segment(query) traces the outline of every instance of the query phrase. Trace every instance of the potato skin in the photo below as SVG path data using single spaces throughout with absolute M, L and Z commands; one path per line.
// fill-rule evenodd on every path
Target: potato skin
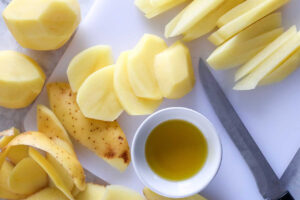
M 61 83 L 51 83 L 47 85 L 48 96 L 51 108 L 63 125 L 70 135 L 80 143 L 92 151 L 111 165 L 121 171 L 125 170 L 131 161 L 128 142 L 124 133 L 116 121 L 108 122 L 86 118 L 81 112 L 76 102 L 76 95 L 72 91 L 69 84 L 60 82 Z

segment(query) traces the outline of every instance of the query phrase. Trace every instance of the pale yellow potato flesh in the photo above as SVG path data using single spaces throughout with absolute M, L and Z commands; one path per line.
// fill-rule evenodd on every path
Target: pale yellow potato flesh
M 13 51 L 7 50 L 9 51 L 0 51 L 0 106 L 8 108 L 23 108 L 31 104 L 35 99 L 41 91 L 46 78 L 44 73 L 38 64 L 34 60 L 27 56 L 23 54 Z
M 198 194 L 188 197 L 184 198 L 178 198 L 176 199 L 164 197 L 155 193 L 148 188 L 145 187 L 143 190 L 144 196 L 145 196 L 147 200 L 208 200 L 202 196 Z
M 240 68 L 237 71 L 235 75 L 235 81 L 237 81 L 244 77 L 250 73 L 269 57 L 278 49 L 281 47 L 294 36 L 296 35 L 297 31 L 295 26 L 292 26 L 291 28 L 284 33 L 282 34 L 265 48 L 261 51 L 245 64 Z
M 111 186 L 107 186 L 103 197 L 102 200 L 145 200 L 145 198 L 141 195 L 135 191 L 134 191 L 123 186 L 113 185 L 109 185 Z
M 246 0 L 229 0 L 225 1 L 218 7 L 213 11 L 207 15 L 202 19 L 199 21 L 192 27 L 183 33 L 183 40 L 186 41 L 190 41 L 199 38 L 204 35 L 212 31 L 217 27 L 217 23 L 218 19 L 228 11 L 241 3 L 245 1 Z
M 153 113 L 159 106 L 161 104 L 162 100 L 153 100 L 142 98 L 137 97 L 134 92 L 129 81 L 127 74 L 128 74 L 127 69 L 128 65 L 127 67 L 128 56 L 129 52 L 123 52 L 118 59 L 116 65 L 116 67 L 114 75 L 114 85 L 115 91 L 122 106 L 126 112 L 130 115 L 145 115 Z
M 20 134 L 19 130 L 13 127 L 11 128 L 0 132 L 0 138 L 1 136 L 0 143 L 0 147 L 1 149 L 7 145 L 13 138 L 19 134 Z
M 249 40 L 241 40 L 239 35 L 232 38 L 223 44 L 219 47 L 211 54 L 207 60 L 210 66 L 216 70 L 220 70 L 232 68 L 236 67 L 240 65 L 244 64 L 252 58 L 258 53 L 262 50 L 270 43 L 283 33 L 283 28 L 278 28 L 260 35 L 253 38 L 249 38 Z
M 297 33 L 271 55 L 260 64 L 248 75 L 234 86 L 234 90 L 250 90 L 255 88 L 262 79 L 287 60 L 300 46 L 300 33 Z
M 84 82 L 78 91 L 76 100 L 79 107 L 84 116 L 88 118 L 106 121 L 113 121 L 117 119 L 123 111 L 122 107 L 115 92 L 113 84 L 115 67 L 113 64 L 97 71 L 90 75 Z
M 51 83 L 47 85 L 48 96 L 51 108 L 71 136 L 84 146 L 86 147 L 118 170 L 123 171 L 127 168 L 131 160 L 130 155 L 128 142 L 124 133 L 117 122 L 108 122 L 86 118 L 81 112 L 76 102 L 76 95 L 72 91 L 68 83 Z
M 26 200 L 69 200 L 63 193 L 56 188 L 54 188 L 48 187 L 32 195 L 25 199 Z
M 210 40 L 212 40 L 212 38 L 218 38 L 216 45 L 219 45 L 223 43 L 246 28 L 257 21 L 275 10 L 281 7 L 288 2 L 290 1 L 288 0 L 266 0 L 256 6 L 234 20 L 228 23 L 223 26 L 210 36 Z
M 77 0 L 28 0 L 24 1 L 14 0 L 10 2 L 10 3 L 2 13 L 5 22 L 13 36 L 22 47 L 37 50 L 51 50 L 58 49 L 66 43 L 76 29 L 80 21 L 80 7 Z
M 160 88 L 165 98 L 176 99 L 180 98 L 184 96 L 190 92 L 193 88 L 195 83 L 195 79 L 194 75 L 192 62 L 190 53 L 187 47 L 182 43 L 178 42 L 156 56 L 155 61 L 154 70 L 155 68 L 155 74 Z
M 224 0 L 209 0 L 211 1 L 203 0 L 193 0 L 185 9 L 181 11 L 182 12 L 177 15 L 181 15 L 181 16 L 173 30 L 171 31 L 170 36 L 171 37 L 177 36 L 185 32 L 189 29 L 191 28 L 198 22 L 223 3 Z M 173 23 L 172 21 L 169 23 Z
M 128 78 L 131 86 L 134 92 L 137 97 L 150 99 L 154 100 L 158 100 L 162 99 L 162 95 L 157 83 L 154 72 L 154 60 L 156 55 L 161 52 L 167 48 L 165 41 L 161 38 L 157 36 L 149 34 L 145 34 L 140 40 L 136 46 L 133 50 L 129 52 L 128 57 L 127 68 Z
M 20 146 L 17 146 L 10 148 L 9 153 L 8 151 L 7 157 L 9 160 L 11 162 L 16 165 L 18 163 L 25 158 L 29 156 L 28 153 L 28 147 L 23 145 L 18 145 Z
M 29 148 L 29 154 L 32 159 L 37 163 L 38 163 L 41 168 L 45 171 L 53 183 L 55 187 L 56 187 L 66 196 L 70 199 L 72 200 L 74 199 L 71 193 L 72 188 L 73 186 L 73 182 L 69 185 L 66 183 L 65 176 L 61 176 L 61 175 L 51 163 L 42 155 L 36 150 L 32 148 Z
M 281 81 L 285 79 L 286 78 L 297 69 L 299 68 L 300 64 L 300 50 L 299 48 L 296 52 L 283 63 L 278 67 L 262 79 L 259 83 L 259 85 L 266 85 L 276 83 Z
M 77 92 L 82 84 L 88 76 L 92 74 L 94 72 L 106 66 L 113 64 L 113 60 L 112 51 L 111 47 L 106 45 L 97 45 L 99 46 L 94 46 L 87 49 L 81 52 L 74 57 L 71 61 L 68 67 L 67 72 L 68 79 L 73 92 Z
M 76 196 L 76 200 L 102 200 L 103 197 L 106 189 L 105 186 L 95 184 L 91 183 L 87 183 L 86 188 L 85 190 L 81 192 Z
M 12 171 L 9 178 L 9 186 L 11 190 L 19 194 L 29 195 L 34 193 L 48 185 L 48 177 L 46 173 L 32 158 L 28 157 L 29 158 L 25 158 L 16 165 Z

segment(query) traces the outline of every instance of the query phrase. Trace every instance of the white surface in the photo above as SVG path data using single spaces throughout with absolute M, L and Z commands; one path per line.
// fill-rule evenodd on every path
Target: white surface
M 245 92 L 236 92 L 232 90 L 234 75 L 233 70 L 215 73 L 224 90 L 252 135 L 278 176 L 281 176 L 300 145 L 300 95 L 299 91 L 300 81 L 300 74 L 299 70 L 282 83 Z M 122 51 L 135 47 L 134 46 L 144 33 L 152 33 L 163 36 L 164 26 L 176 13 L 168 13 L 149 21 L 133 6 L 133 0 L 98 0 L 83 23 L 57 67 L 49 81 L 67 81 L 66 74 L 66 69 L 72 57 L 84 49 L 97 44 L 107 44 L 112 46 L 116 59 Z M 185 97 L 179 100 L 166 100 L 159 109 L 171 106 L 185 106 L 196 110 L 205 115 L 215 126 L 223 144 L 223 158 L 220 170 L 215 178 L 203 192 L 203 195 L 210 199 L 223 200 L 261 200 L 255 181 L 246 164 L 216 117 L 206 97 L 198 77 L 197 63 L 199 57 L 207 58 L 214 47 L 204 38 L 189 44 L 192 51 L 197 82 L 193 91 Z M 143 187 L 135 175 L 131 164 L 125 173 L 121 174 L 110 167 L 101 160 L 80 145 L 76 145 L 76 149 L 84 166 L 95 174 L 111 183 L 127 185 L 140 191 Z M 291 0 L 291 3 L 284 8 L 284 23 L 286 27 L 295 24 L 300 28 L 300 0 Z M 146 116 L 136 117 L 129 116 L 124 113 L 118 120 L 131 143 L 134 132 Z M 36 130 L 35 117 L 35 105 L 25 120 L 25 129 L 30 130 Z M 36 102 L 47 105 L 47 98 L 45 90 Z M 168 40 L 169 45 L 173 41 Z
M 190 109 L 179 107 L 171 107 L 156 112 L 147 118 L 141 125 L 136 132 L 133 140 L 131 152 L 133 166 L 140 180 L 149 188 L 153 191 L 164 196 L 172 198 L 181 198 L 193 195 L 203 190 L 211 181 L 215 176 L 220 166 L 222 154 L 220 140 L 212 123 L 203 115 Z M 202 169 L 196 175 L 189 179 L 175 182 L 164 179 L 159 176 L 152 171 L 147 162 L 145 156 L 145 147 L 148 136 L 155 127 L 164 122 L 173 119 L 179 119 L 190 122 L 190 123 L 195 125 L 203 134 L 206 139 L 208 146 L 208 154 L 206 162 Z

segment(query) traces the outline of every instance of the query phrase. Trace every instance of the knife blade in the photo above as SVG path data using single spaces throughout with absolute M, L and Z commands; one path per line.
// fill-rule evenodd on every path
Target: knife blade
M 208 68 L 207 63 L 200 58 L 199 65 L 199 69 L 200 79 L 210 102 L 214 110 L 220 121 L 240 152 L 244 159 L 248 165 L 254 176 L 255 180 L 260 192 L 264 199 L 277 200 L 285 200 L 293 199 L 290 195 L 288 191 L 285 190 L 281 184 L 279 179 L 275 173 L 262 153 L 247 129 L 231 104 L 225 95 L 223 91 L 214 77 Z

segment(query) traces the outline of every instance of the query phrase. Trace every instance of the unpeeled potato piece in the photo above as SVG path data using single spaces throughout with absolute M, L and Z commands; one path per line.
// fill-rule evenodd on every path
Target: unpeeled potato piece
M 19 130 L 13 127 L 11 128 L 0 132 L 0 149 L 6 146 L 13 138 L 19 134 L 20 134 Z
M 106 188 L 105 187 L 105 186 L 95 184 L 91 183 L 87 183 L 86 188 L 85 190 L 81 192 L 76 196 L 76 200 L 102 200 L 103 197 L 105 193 Z
M 11 148 L 10 149 L 7 155 L 7 157 L 12 163 L 16 164 L 18 163 L 25 158 L 28 157 L 28 147 L 23 145 L 17 145 L 19 146 L 15 146 Z
M 122 186 L 114 185 L 109 185 L 111 186 L 107 186 L 103 197 L 102 200 L 145 200 L 145 198 L 135 191 L 132 190 Z
M 48 187 L 32 195 L 25 199 L 26 200 L 69 200 L 62 192 L 55 188 Z

